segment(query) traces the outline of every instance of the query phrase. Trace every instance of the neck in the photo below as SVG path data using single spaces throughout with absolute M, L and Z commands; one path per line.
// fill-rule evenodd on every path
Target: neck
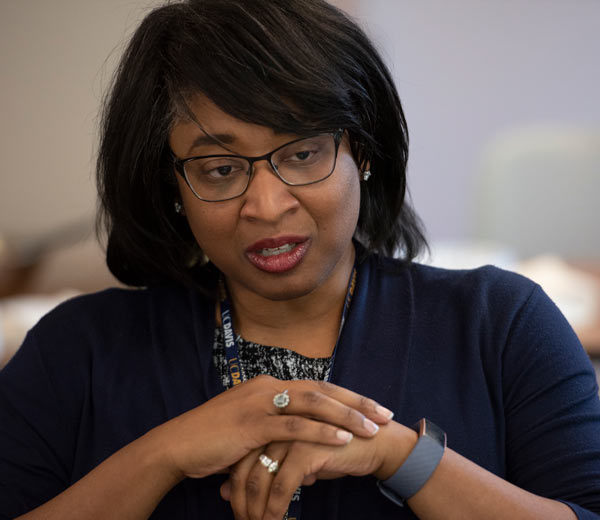
M 308 357 L 326 357 L 332 354 L 337 339 L 341 317 L 346 296 L 349 278 L 353 269 L 355 252 L 353 244 L 325 280 L 309 293 L 292 299 L 272 300 L 255 293 L 240 285 L 227 280 L 228 289 L 233 312 L 235 331 L 247 340 L 266 345 L 289 348 Z

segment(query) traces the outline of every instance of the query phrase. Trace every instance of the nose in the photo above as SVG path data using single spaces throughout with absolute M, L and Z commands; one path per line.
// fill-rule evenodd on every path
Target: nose
M 244 202 L 240 212 L 240 217 L 251 220 L 259 220 L 273 224 L 278 222 L 286 213 L 292 212 L 300 206 L 298 199 L 292 194 L 290 187 L 283 182 L 276 174 L 267 160 L 257 162 L 253 165 L 254 171 L 248 187 L 243 197 Z

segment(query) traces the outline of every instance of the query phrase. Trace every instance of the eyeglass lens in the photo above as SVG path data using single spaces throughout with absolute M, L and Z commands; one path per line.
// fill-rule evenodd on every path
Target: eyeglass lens
M 287 183 L 291 185 L 300 185 L 313 183 L 322 180 L 331 174 L 335 165 L 336 145 L 334 136 L 330 134 L 323 134 L 290 143 L 276 151 L 271 158 L 271 162 L 279 176 Z M 250 162 L 244 158 L 232 156 L 211 156 L 213 157 L 198 158 L 184 162 L 184 169 L 188 182 L 197 196 L 208 201 L 217 201 L 235 197 L 242 194 L 248 185 L 250 177 Z

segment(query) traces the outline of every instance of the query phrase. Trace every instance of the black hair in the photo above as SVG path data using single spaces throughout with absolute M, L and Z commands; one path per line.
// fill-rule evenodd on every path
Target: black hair
M 241 120 L 300 135 L 317 130 L 344 129 L 349 135 L 351 150 L 361 171 L 368 165 L 372 175 L 368 182 L 361 182 L 361 205 L 355 237 L 369 251 L 398 255 L 408 264 L 426 244 L 420 221 L 407 201 L 406 168 L 408 153 L 408 133 L 400 100 L 388 69 L 362 29 L 344 12 L 321 0 L 190 0 L 159 7 L 148 14 L 135 32 L 121 60 L 104 106 L 97 169 L 100 209 L 98 223 L 108 233 L 107 262 L 112 273 L 127 285 L 144 286 L 171 281 L 202 288 L 206 286 L 206 270 L 201 260 L 203 256 L 186 221 L 173 210 L 178 195 L 168 141 L 170 127 L 186 109 L 186 100 L 199 92 L 214 102 L 219 108 Z

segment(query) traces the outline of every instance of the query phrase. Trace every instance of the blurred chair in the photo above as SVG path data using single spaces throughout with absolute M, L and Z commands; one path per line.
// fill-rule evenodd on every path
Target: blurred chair
M 66 299 L 82 293 L 96 291 L 112 286 L 120 286 L 119 282 L 110 274 L 106 265 L 102 248 L 93 235 L 93 221 L 80 221 L 56 229 L 51 232 L 27 240 L 23 239 L 3 240 L 0 235 L 0 368 L 4 365 L 19 347 L 26 333 L 41 317 L 55 306 Z
M 477 208 L 474 220 L 476 239 L 493 241 L 511 248 L 522 258 L 548 253 L 555 254 L 569 260 L 600 261 L 600 130 L 550 126 L 538 126 L 515 130 L 495 138 L 484 151 L 481 170 L 478 174 Z

